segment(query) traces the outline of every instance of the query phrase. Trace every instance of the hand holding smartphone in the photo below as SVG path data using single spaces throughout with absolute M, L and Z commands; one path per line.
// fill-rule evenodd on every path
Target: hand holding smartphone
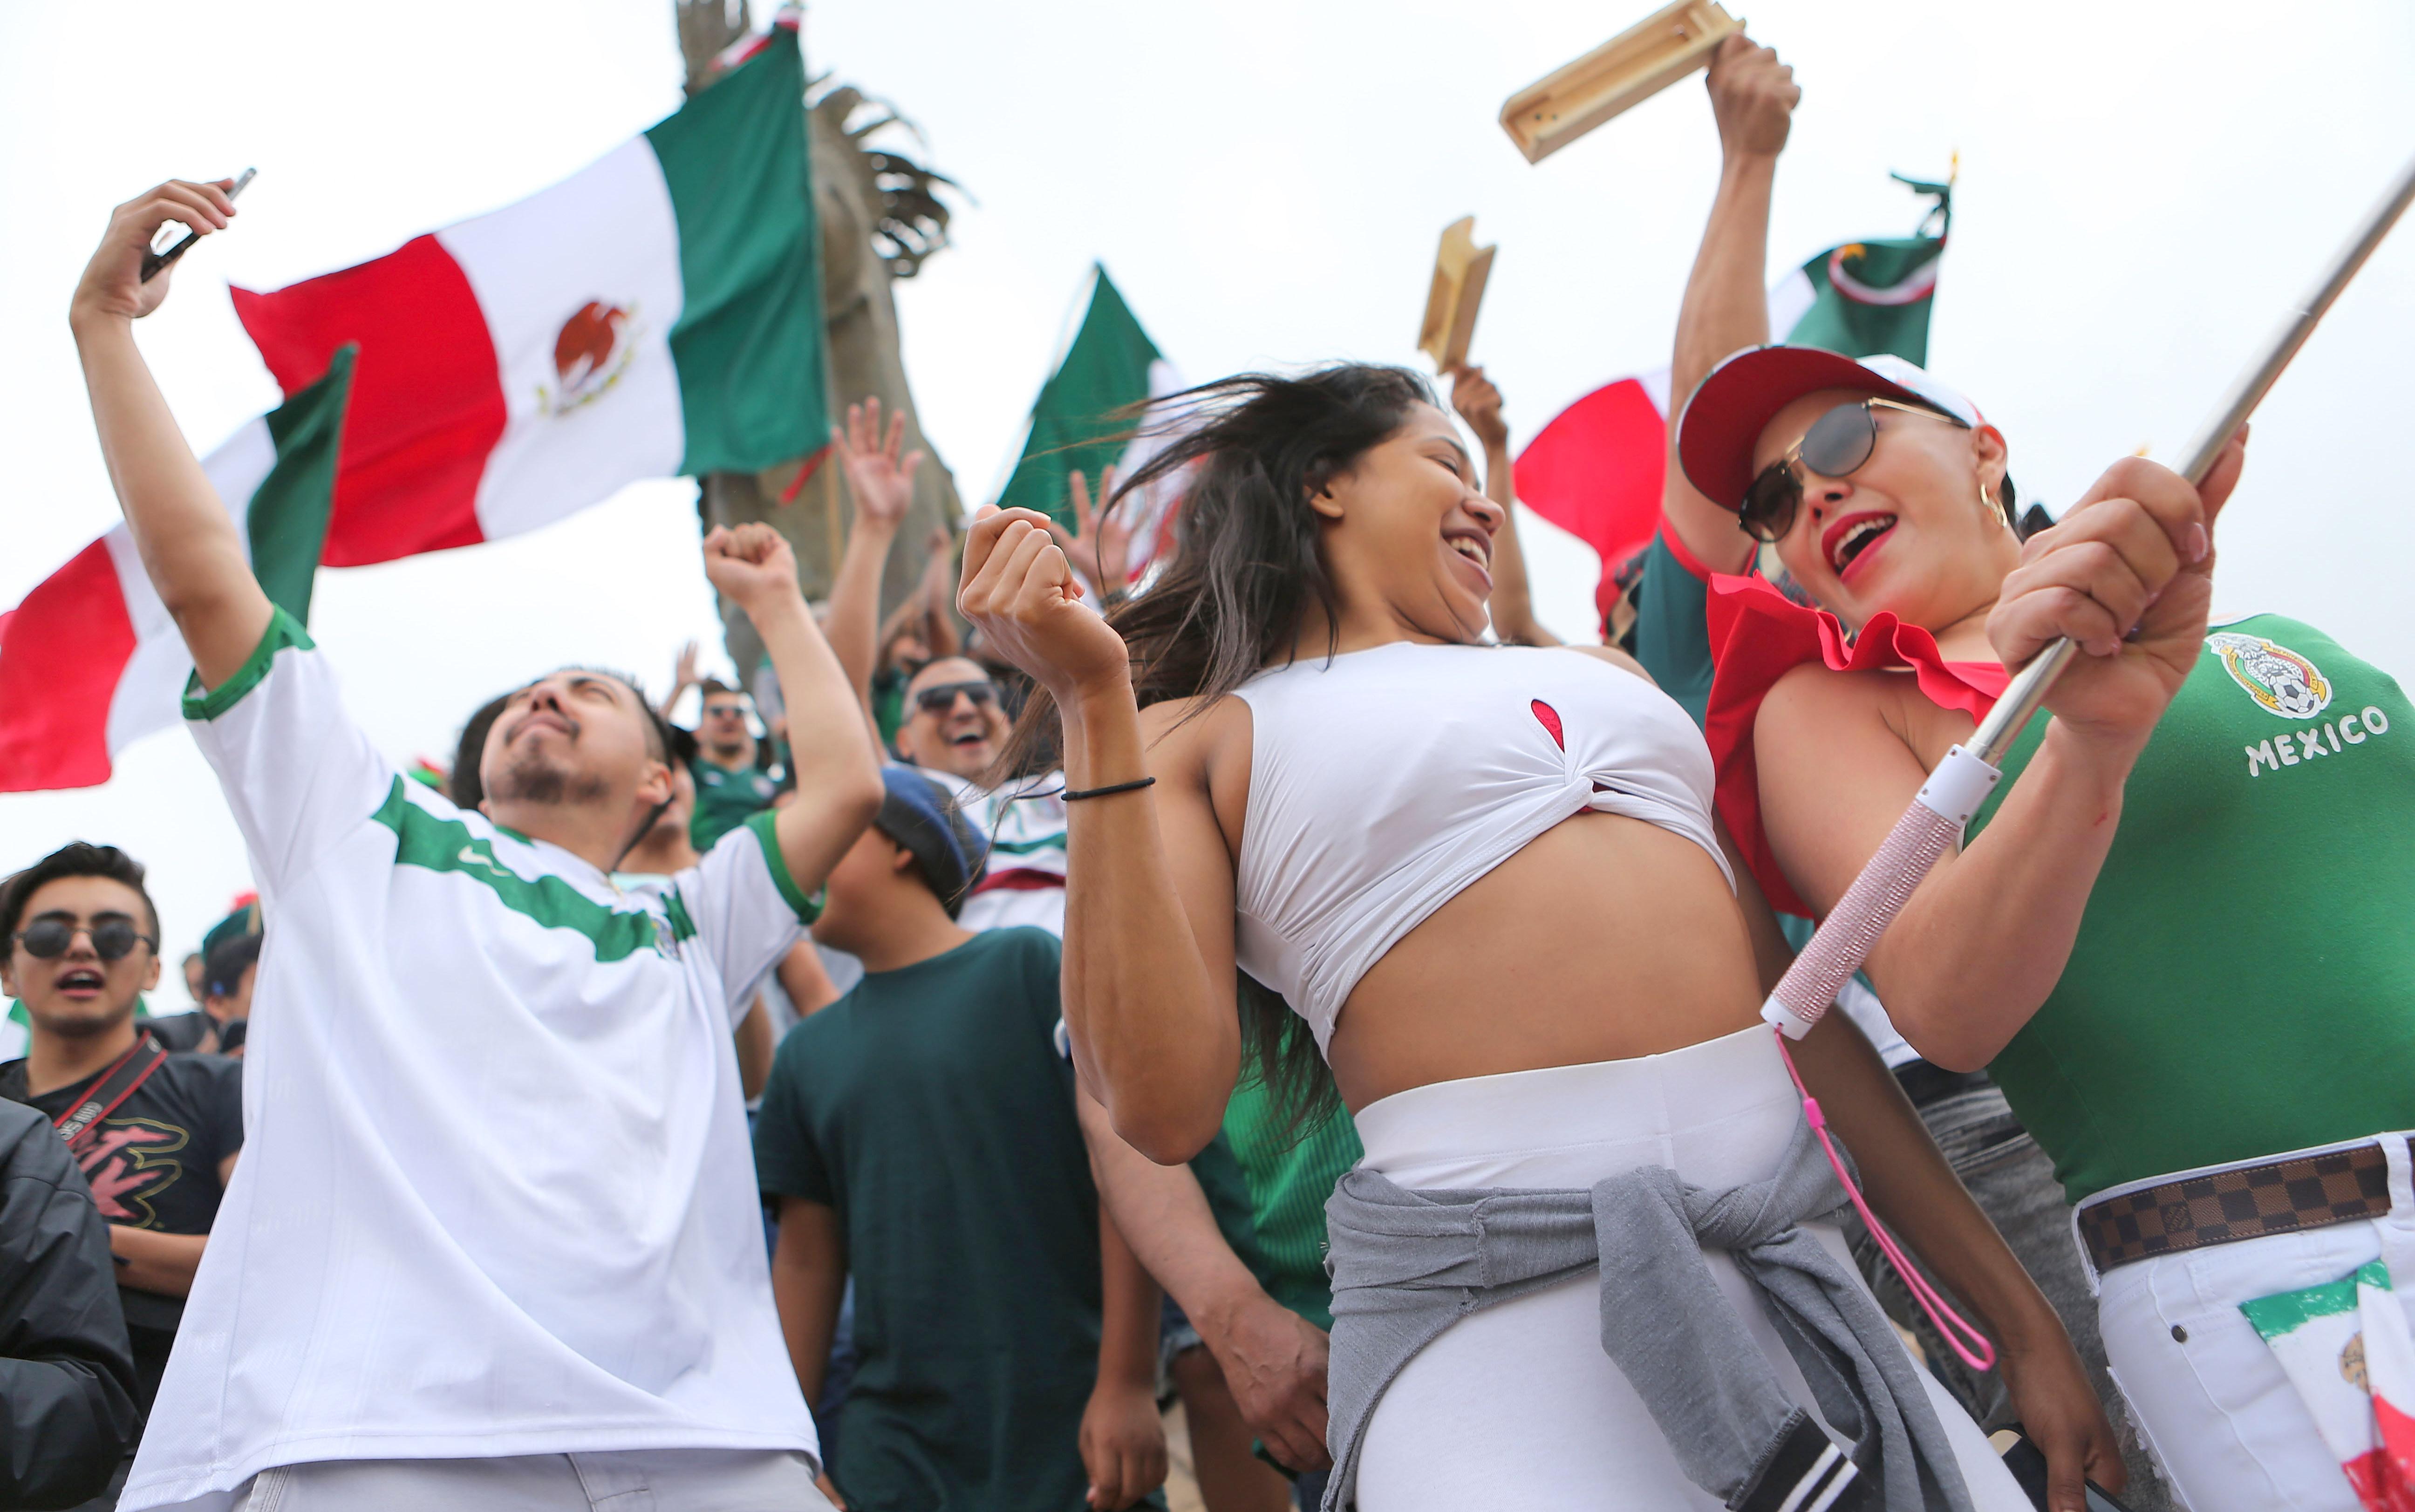
M 2014 1430 L 1991 1434 L 1991 1443 L 2000 1445 L 2002 1461 L 2034 1506 L 2042 1512 L 2052 1512 L 2048 1500 L 2048 1466 L 2047 1459 L 2032 1442 Z M 2130 1512 L 2125 1506 L 2091 1481 L 2084 1484 L 2086 1512 Z
M 200 232 L 172 221 L 161 226 L 143 256 L 140 275 L 141 281 L 148 282 L 162 269 L 177 261 L 200 237 Z M 256 169 L 247 167 L 229 187 L 228 198 L 232 200 L 239 196 L 255 175 Z

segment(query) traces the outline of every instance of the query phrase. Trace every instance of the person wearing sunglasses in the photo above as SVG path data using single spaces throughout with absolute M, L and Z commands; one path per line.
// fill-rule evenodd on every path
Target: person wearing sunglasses
M 158 921 L 140 863 L 116 847 L 74 843 L 44 858 L 0 886 L 0 989 L 24 1002 L 31 1024 L 27 1055 L 0 1066 L 0 1098 L 30 1105 L 57 1126 L 110 1227 L 119 1296 L 136 1367 L 138 1410 L 149 1414 L 244 1136 L 240 1062 L 211 1055 L 171 1053 L 147 1038 L 135 1012 L 139 996 L 161 980 Z
M 772 806 L 781 790 L 785 768 L 776 773 L 765 770 L 758 741 L 748 725 L 749 703 L 743 693 L 711 679 L 703 682 L 699 723 L 694 733 L 696 753 L 686 763 L 695 789 L 689 840 L 698 853 L 708 852 L 721 838 L 755 814 Z
M 1008 747 L 1010 723 L 1001 690 L 985 667 L 963 654 L 943 654 L 927 661 L 906 683 L 892 748 L 900 758 L 940 784 L 987 847 L 982 874 L 957 921 L 973 932 L 1013 926 L 1039 927 L 1061 936 L 1065 911 L 1066 814 L 1062 772 L 1033 773 L 990 786 L 994 769 Z M 879 402 L 869 399 L 851 408 L 835 442 L 854 506 L 853 521 L 830 599 L 831 641 L 877 731 L 874 657 L 878 633 L 878 596 L 889 552 L 911 500 L 911 480 L 922 454 L 904 450 L 905 417 L 892 414 L 884 433 Z
M 1768 346 L 1761 288 L 1769 189 L 1765 166 L 1753 185 L 1725 186 L 1680 322 L 1676 393 L 1692 392 L 1676 429 L 1667 526 L 1707 574 L 1705 632 L 1718 666 L 1706 711 L 1722 814 L 1774 904 L 1816 917 L 1835 905 L 1950 745 L 1968 737 L 2017 668 L 2057 635 L 2082 651 L 2004 765 L 2005 778 L 1877 948 L 1866 970 L 1900 1033 L 1929 1063 L 1958 1072 L 1987 1070 L 2060 1180 L 2065 1252 L 2080 1254 L 2110 1375 L 2179 1503 L 2202 1512 L 2359 1505 L 2307 1401 L 2257 1319 L 2253 1306 L 2320 1311 L 2302 1289 L 2334 1284 L 2378 1260 L 2415 1281 L 2415 1217 L 2403 1176 L 2415 1102 L 2415 753 L 2408 703 L 2393 680 L 2306 622 L 2270 614 L 2211 623 L 2212 527 L 2244 464 L 2240 437 L 2199 488 L 2138 457 L 2115 462 L 2052 526 L 2025 539 L 2012 526 L 2011 443 L 1961 393 L 1908 362 Z M 1776 558 L 1801 601 L 1744 572 L 1758 548 Z

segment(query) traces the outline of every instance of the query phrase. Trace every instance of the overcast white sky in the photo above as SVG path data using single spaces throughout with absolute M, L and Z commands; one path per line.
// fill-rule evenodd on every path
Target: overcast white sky
M 1500 250 L 1475 348 L 1504 388 L 1519 440 L 1594 384 L 1665 363 L 1675 304 L 1716 176 L 1716 140 L 1699 80 L 1689 80 L 1536 168 L 1523 163 L 1493 120 L 1503 97 L 1639 18 L 1650 0 L 1226 0 L 1220 4 L 826 0 L 807 13 L 807 65 L 893 99 L 927 131 L 929 159 L 968 189 L 951 247 L 898 295 L 923 422 L 974 502 L 1001 479 L 1091 259 L 1102 258 L 1164 352 L 1195 380 L 1250 366 L 1346 357 L 1408 362 L 1440 228 L 1468 212 Z M 1764 0 L 1741 7 L 1807 86 L 1775 215 L 1774 266 L 1853 237 L 1907 233 L 1917 207 L 1885 172 L 1940 175 L 1958 148 L 1963 186 L 1936 307 L 1930 367 L 1969 391 L 2007 433 L 2024 496 L 2062 505 L 2108 462 L 2147 442 L 2168 456 L 2414 145 L 2415 9 L 2397 0 L 2329 5 L 1986 3 L 1903 6 Z M 680 67 L 668 0 L 418 0 L 409 7 L 296 6 L 290 0 L 147 0 L 140 5 L 0 7 L 0 177 L 11 198 L 0 242 L 0 442 L 20 474 L 0 518 L 0 605 L 8 605 L 114 519 L 62 316 L 108 208 L 161 177 L 261 169 L 235 232 L 192 256 L 143 340 L 190 439 L 204 452 L 278 395 L 230 311 L 226 283 L 268 288 L 380 254 L 409 236 L 521 197 L 578 167 L 677 106 Z M 344 674 L 353 712 L 393 756 L 448 755 L 459 717 L 495 689 L 572 659 L 623 666 L 660 682 L 682 638 L 715 632 L 686 483 L 648 484 L 533 537 L 321 577 L 312 629 Z M 2380 253 L 2258 416 L 2249 475 L 2221 530 L 2223 606 L 2298 614 L 2394 673 L 2415 669 L 2405 567 L 2414 545 L 2406 353 L 2415 346 L 2415 228 Z M 185 951 L 248 878 L 238 837 L 190 741 L 169 731 L 128 751 L 104 788 L 0 798 L 0 871 L 75 837 L 119 842 L 151 862 L 171 952 Z M 1530 523 L 1547 621 L 1574 633 L 1590 623 L 1591 553 Z

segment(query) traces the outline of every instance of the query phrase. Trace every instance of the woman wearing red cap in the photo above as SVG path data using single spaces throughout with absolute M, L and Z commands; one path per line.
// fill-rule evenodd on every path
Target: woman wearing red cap
M 1776 907 L 1818 917 L 1843 892 L 1949 745 L 1967 738 L 2017 667 L 2059 635 L 2083 651 L 2005 766 L 2007 778 L 1879 945 L 1867 970 L 1899 1031 L 1931 1063 L 1990 1071 L 2062 1179 L 2096 1288 L 2110 1370 L 2181 1502 L 2198 1510 L 2358 1507 L 2360 1490 L 2406 1472 L 2382 1435 L 2410 1386 L 2366 1358 L 2415 1359 L 2390 1273 L 2415 1286 L 2415 1217 L 2405 1133 L 2415 1122 L 2415 959 L 2405 926 L 2415 894 L 2415 717 L 2395 682 L 2305 624 L 2268 615 L 2210 626 L 2212 522 L 2241 472 L 2243 435 L 2199 488 L 2143 459 L 2117 462 L 2052 527 L 2024 541 L 2014 526 L 2005 440 L 1966 398 L 1909 363 L 1769 347 L 1761 288 L 1770 179 L 1792 97 L 1772 84 L 1775 57 L 1732 43 L 1714 80 L 1730 161 L 1680 325 L 1675 393 L 1688 393 L 1667 515 L 1677 542 L 1710 572 L 1743 573 L 1765 542 L 1809 608 L 1762 578 L 1712 576 L 1706 619 L 1718 666 L 1705 728 L 1719 771 L 1719 810 Z M 2362 1319 L 2353 1370 L 2324 1341 Z
M 2027 1505 L 1970 1419 L 1916 1367 L 1872 1301 L 1830 1220 L 1841 1198 L 1757 1001 L 1783 944 L 1712 824 L 1713 766 L 1694 722 L 1613 651 L 1484 644 L 1498 505 L 1478 490 L 1474 462 L 1423 381 L 1399 369 L 1341 364 L 1292 377 L 1240 376 L 1190 396 L 1185 432 L 1125 487 L 1195 463 L 1166 575 L 1103 618 L 1088 607 L 1041 516 L 993 512 L 968 532 L 960 604 L 989 643 L 1041 681 L 1022 731 L 1061 718 L 1070 846 L 1064 1005 L 1076 1066 L 1126 1142 L 1164 1164 L 1188 1160 L 1217 1132 L 1249 1040 L 1276 1099 L 1311 1087 L 1346 1101 L 1366 1153 L 1326 1205 L 1332 1299 L 1327 1512 L 1523 1507 L 1775 1512 L 1843 1505 L 1996 1512 Z M 2117 1465 L 2110 1430 L 2050 1309 L 1961 1190 L 1866 1042 L 1834 1019 L 1797 1047 L 1802 1074 L 1846 1128 L 1880 1208 L 1998 1331 L 2028 1418 L 2076 1487 L 2081 1463 Z

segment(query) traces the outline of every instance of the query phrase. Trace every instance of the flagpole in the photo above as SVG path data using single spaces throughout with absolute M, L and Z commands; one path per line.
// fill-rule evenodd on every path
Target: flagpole
M 2077 651 L 2072 641 L 2057 638 L 2017 674 L 1967 744 L 1954 746 L 1762 1006 L 1762 1018 L 1798 1040 L 1822 1017 L 1938 860 L 1958 841 L 1971 817 L 2001 778 L 2001 763 Z M 2220 408 L 2195 439 L 2178 469 L 2194 485 L 2201 485 L 2228 442 L 2267 394 L 2332 305 L 2415 198 L 2415 162 L 2410 162 L 2339 252 L 2321 279 L 2233 383 Z

